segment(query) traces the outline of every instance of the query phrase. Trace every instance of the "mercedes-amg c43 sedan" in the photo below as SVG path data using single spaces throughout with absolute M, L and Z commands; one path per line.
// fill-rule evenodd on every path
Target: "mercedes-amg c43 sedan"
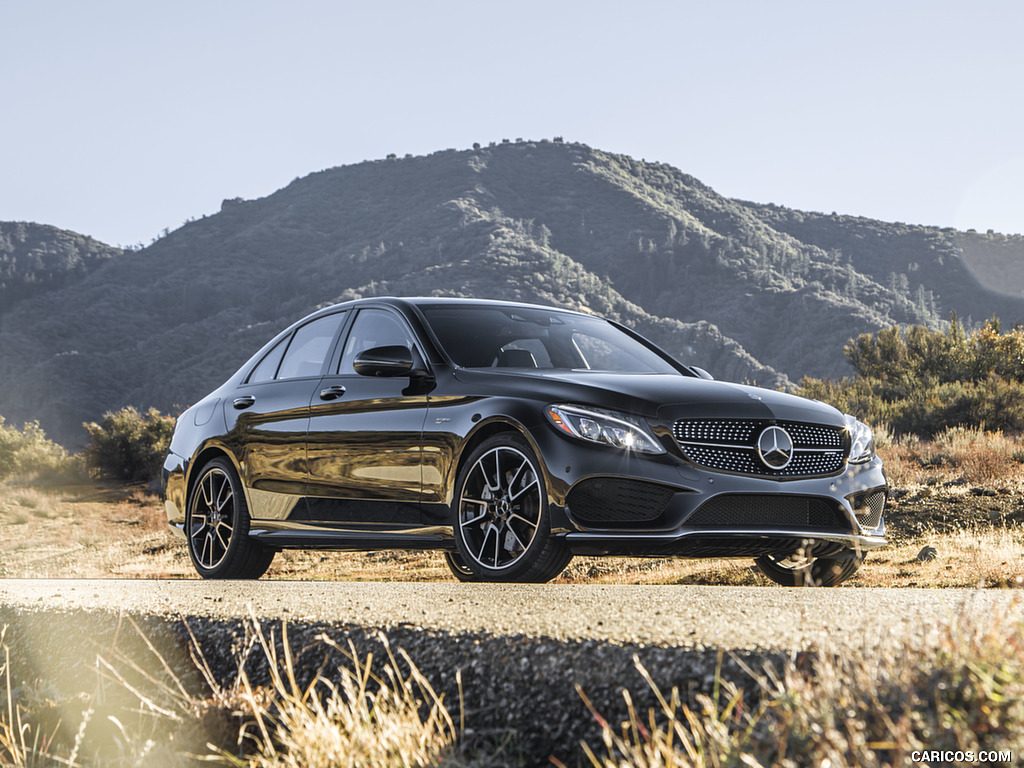
M 883 514 L 887 485 L 869 427 L 830 406 L 776 391 L 711 380 L 706 372 L 683 364 L 629 329 L 598 317 L 536 305 L 441 298 L 372 298 L 341 304 L 314 313 L 275 336 L 219 388 L 181 414 L 164 468 L 168 522 L 183 536 L 197 572 L 205 578 L 258 578 L 284 548 L 355 550 L 394 548 L 442 550 L 453 573 L 462 580 L 544 582 L 560 574 L 574 554 L 753 558 L 764 575 L 783 585 L 836 585 L 855 573 L 867 551 L 885 544 Z

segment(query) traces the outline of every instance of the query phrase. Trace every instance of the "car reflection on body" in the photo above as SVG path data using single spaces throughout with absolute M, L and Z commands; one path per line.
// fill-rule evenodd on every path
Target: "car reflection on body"
M 462 580 L 545 582 L 560 574 L 574 554 L 753 558 L 762 573 L 782 585 L 837 584 L 854 574 L 868 550 L 884 545 L 886 484 L 869 427 L 825 404 L 770 390 L 712 380 L 703 370 L 688 367 L 625 327 L 590 315 L 534 305 L 441 298 L 418 299 L 372 298 L 319 310 L 276 336 L 220 387 L 180 416 L 164 469 L 168 521 L 185 539 L 195 569 L 206 578 L 258 578 L 281 548 L 368 550 L 390 548 L 442 550 L 453 573 Z

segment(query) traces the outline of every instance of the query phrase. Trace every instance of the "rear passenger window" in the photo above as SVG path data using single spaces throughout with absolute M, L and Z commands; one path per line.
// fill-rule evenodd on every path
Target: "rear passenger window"
M 319 318 L 301 327 L 296 331 L 280 365 L 276 378 L 281 379 L 312 377 L 320 374 L 324 361 L 330 351 L 333 340 L 345 313 L 336 313 Z
M 275 376 L 279 364 L 286 348 L 289 337 L 286 337 L 273 347 L 251 373 L 248 380 L 249 383 L 258 383 L 272 380 Z

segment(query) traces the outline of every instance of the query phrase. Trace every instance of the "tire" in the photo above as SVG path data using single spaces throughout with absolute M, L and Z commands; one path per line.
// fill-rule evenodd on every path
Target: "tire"
M 193 488 L 186 517 L 185 528 L 189 554 L 196 571 L 205 579 L 257 579 L 267 571 L 276 552 L 265 548 L 249 538 L 250 520 L 241 483 L 231 463 L 225 458 L 216 458 L 204 465 Z
M 470 569 L 457 551 L 455 552 L 445 551 L 444 556 L 446 564 L 455 578 L 462 582 L 477 582 L 480 580 L 474 572 Z
M 458 554 L 471 572 L 481 581 L 539 583 L 548 582 L 560 573 L 573 557 L 565 539 L 552 537 L 546 489 L 540 463 L 529 444 L 516 433 L 501 433 L 486 440 L 473 450 L 459 472 L 453 502 L 454 528 Z
M 790 556 L 780 557 L 769 555 L 761 556 L 755 560 L 756 566 L 766 577 L 780 585 L 789 587 L 810 586 L 835 587 L 853 576 L 859 568 L 864 558 L 851 550 L 838 557 L 815 557 L 798 553 Z

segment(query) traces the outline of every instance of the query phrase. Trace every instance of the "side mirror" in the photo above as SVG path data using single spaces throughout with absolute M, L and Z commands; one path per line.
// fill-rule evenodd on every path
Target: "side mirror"
M 690 366 L 690 370 L 692 370 L 699 378 L 707 380 L 714 380 L 714 378 L 709 372 L 702 368 L 695 366 Z
M 353 363 L 354 370 L 362 376 L 391 377 L 407 375 L 411 373 L 414 364 L 412 351 L 407 347 L 400 345 L 392 345 L 372 348 L 361 352 L 355 359 Z

